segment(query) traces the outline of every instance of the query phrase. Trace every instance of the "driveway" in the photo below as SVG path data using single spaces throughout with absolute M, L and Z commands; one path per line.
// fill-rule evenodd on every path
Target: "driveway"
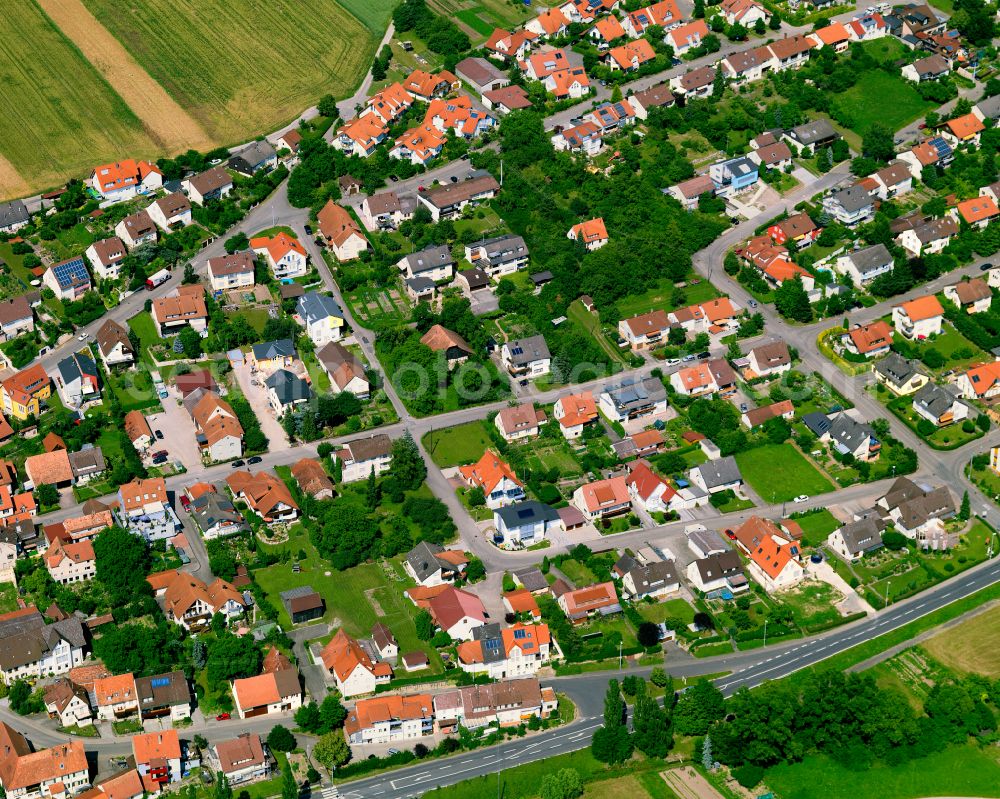
M 330 631 L 330 626 L 324 622 L 289 631 L 288 635 L 294 642 L 293 650 L 298 662 L 298 666 L 308 692 L 316 702 L 320 703 L 329 691 L 322 667 L 314 663 L 307 650 L 310 641 L 323 637 Z
M 844 595 L 845 599 L 836 605 L 837 610 L 845 615 L 863 612 L 869 615 L 875 615 L 875 609 L 852 588 L 844 579 L 839 576 L 827 561 L 823 560 L 820 564 L 809 562 L 806 567 L 807 576 L 823 581 Z
M 266 389 L 261 385 L 252 385 L 252 379 L 262 384 L 264 380 L 258 379 L 261 375 L 251 376 L 249 365 L 245 364 L 234 367 L 233 372 L 237 379 L 240 388 L 260 422 L 262 431 L 269 441 L 268 451 L 285 450 L 289 448 L 289 443 L 286 435 L 267 399 Z
M 153 452 L 165 449 L 169 454 L 170 460 L 179 460 L 189 472 L 196 472 L 202 468 L 202 461 L 196 438 L 196 431 L 194 421 L 181 402 L 181 397 L 174 387 L 169 387 L 169 396 L 162 401 L 163 411 L 146 417 L 153 433 L 158 430 L 164 432 L 164 438 L 155 440 L 151 448 Z

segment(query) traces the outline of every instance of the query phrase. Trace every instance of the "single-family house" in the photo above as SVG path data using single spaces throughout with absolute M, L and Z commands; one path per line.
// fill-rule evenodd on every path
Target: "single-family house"
M 413 211 L 409 203 L 405 207 L 395 192 L 387 191 L 364 198 L 358 210 L 359 215 L 366 228 L 372 231 L 381 230 L 395 230 L 403 221 L 412 218 Z
M 519 379 L 534 379 L 550 373 L 551 356 L 543 335 L 536 335 L 528 337 L 509 341 L 504 343 L 501 349 L 501 361 L 510 375 Z
M 232 786 L 246 784 L 267 778 L 271 772 L 271 760 L 258 734 L 245 732 L 233 739 L 219 742 L 214 745 L 208 755 L 208 759 L 213 769 L 222 773 Z
M 537 436 L 540 431 L 540 425 L 546 421 L 546 416 L 542 408 L 536 408 L 533 402 L 514 406 L 509 406 L 500 410 L 495 417 L 495 425 L 503 438 L 508 442 L 521 440 Z
M 466 553 L 457 549 L 445 549 L 437 544 L 421 541 L 407 554 L 403 564 L 405 570 L 420 586 L 429 587 L 450 584 L 463 576 L 470 559 Z
M 233 182 L 227 171 L 219 165 L 197 175 L 184 179 L 181 184 L 181 188 L 191 201 L 198 205 L 203 205 L 208 201 L 220 199 L 229 195 L 233 187 Z
M 80 409 L 87 404 L 100 401 L 101 397 L 97 366 L 89 355 L 89 349 L 72 354 L 58 362 L 55 379 L 59 395 L 64 405 L 74 409 Z
M 332 388 L 337 392 L 348 392 L 361 399 L 367 399 L 370 394 L 370 386 L 364 366 L 348 349 L 338 342 L 331 342 L 319 350 L 316 354 L 320 364 L 330 379 Z
M 360 257 L 361 253 L 369 249 L 369 242 L 350 213 L 332 200 L 328 200 L 326 204 L 317 214 L 317 227 L 327 246 L 340 262 L 354 260 Z
M 210 284 L 212 291 L 217 293 L 230 290 L 248 288 L 255 285 L 255 260 L 253 251 L 247 250 L 208 259 L 207 265 Z
M 828 546 L 842 559 L 849 562 L 855 562 L 867 555 L 883 547 L 882 534 L 886 526 L 884 521 L 876 515 L 869 515 L 864 518 L 844 524 L 832 532 L 826 539 Z
M 631 497 L 625 477 L 617 476 L 587 483 L 577 488 L 572 497 L 573 504 L 591 521 L 612 517 L 627 513 L 631 510 Z
M 86 257 L 94 271 L 101 279 L 110 280 L 118 279 L 122 263 L 128 251 L 123 241 L 117 236 L 112 236 L 92 243 L 85 252 Z
M 986 280 L 976 277 L 946 287 L 943 293 L 946 298 L 970 314 L 981 313 L 989 310 L 992 303 L 992 292 Z
M 153 300 L 150 312 L 153 320 L 156 324 L 161 337 L 165 337 L 177 334 L 182 328 L 189 326 L 204 337 L 208 330 L 208 313 L 203 294 L 203 289 L 199 283 L 189 286 L 183 286 L 173 295 Z
M 595 615 L 610 615 L 623 611 L 613 582 L 609 581 L 564 592 L 557 599 L 557 603 L 573 624 L 582 624 Z
M 333 677 L 338 691 L 346 698 L 374 693 L 378 685 L 387 684 L 392 677 L 393 671 L 389 663 L 372 657 L 358 641 L 350 636 L 341 628 L 322 650 L 321 659 L 325 670 Z
M 586 249 L 590 251 L 598 249 L 608 243 L 609 237 L 602 217 L 575 224 L 568 232 L 567 237 L 572 240 L 581 242 Z
M 249 472 L 242 470 L 236 470 L 227 477 L 226 482 L 235 499 L 241 500 L 267 524 L 293 522 L 299 515 L 299 508 L 283 480 L 268 471 Z
M 912 407 L 915 413 L 929 421 L 937 427 L 943 427 L 964 420 L 970 416 L 970 407 L 959 398 L 959 388 L 951 386 L 940 386 L 932 383 L 928 383 L 915 393 L 912 403 Z
M 747 355 L 749 373 L 754 377 L 769 377 L 787 372 L 791 369 L 791 356 L 786 343 L 782 340 L 777 340 L 753 347 Z
M 83 256 L 77 256 L 55 264 L 46 269 L 42 276 L 42 283 L 48 288 L 52 290 L 56 297 L 64 301 L 71 301 L 80 299 L 84 294 L 92 288 L 91 280 Z
M 190 203 L 182 192 L 177 191 L 155 200 L 146 209 L 149 216 L 158 227 L 167 233 L 192 224 L 192 212 Z
M 438 246 L 431 246 L 419 251 L 406 255 L 396 264 L 404 276 L 409 278 L 424 277 L 435 282 L 450 281 L 454 275 L 455 261 L 447 244 Z
M 909 395 L 915 393 L 930 381 L 930 377 L 921 370 L 920 362 L 916 360 L 908 360 L 894 352 L 872 365 L 876 380 L 898 396 Z
M 495 541 L 507 547 L 528 546 L 544 541 L 548 531 L 561 529 L 560 514 L 552 507 L 536 501 L 530 500 L 499 507 L 494 510 Z
M 294 712 L 302 705 L 302 692 L 298 670 L 292 667 L 262 673 L 253 677 L 234 680 L 232 684 L 232 690 L 236 712 L 240 719 L 244 719 L 258 716 Z
M 693 484 L 702 490 L 711 494 L 726 490 L 738 491 L 743 481 L 740 470 L 733 456 L 726 456 L 707 461 L 691 469 L 689 475 Z
M 429 209 L 434 221 L 453 218 L 461 214 L 466 207 L 474 207 L 486 200 L 491 199 L 500 191 L 500 185 L 492 175 L 484 171 L 477 171 L 467 178 L 454 183 L 446 183 L 418 192 L 418 200 Z
M 559 423 L 561 432 L 566 439 L 579 438 L 582 434 L 585 426 L 597 419 L 598 414 L 596 404 L 590 392 L 586 391 L 577 394 L 571 394 L 560 397 L 555 403 L 553 409 L 553 416 Z
M 308 256 L 304 247 L 297 239 L 282 231 L 271 237 L 262 236 L 250 239 L 250 246 L 254 253 L 264 256 L 268 265 L 276 279 L 282 281 L 303 276 L 307 273 L 307 262 Z
M 688 580 L 694 588 L 703 593 L 728 590 L 733 594 L 748 590 L 749 586 L 745 576 L 742 562 L 737 552 L 731 549 L 727 549 L 717 552 L 712 552 L 699 557 L 688 565 L 686 573 Z
M 274 147 L 266 140 L 252 142 L 229 158 L 228 167 L 234 171 L 247 177 L 251 177 L 260 170 L 269 171 L 277 165 L 277 153 Z
M 146 210 L 141 210 L 122 219 L 114 228 L 114 233 L 125 245 L 127 249 L 131 251 L 143 245 L 157 240 L 157 228 Z
M 892 312 L 893 327 L 899 333 L 909 339 L 924 339 L 932 335 L 941 334 L 944 311 L 940 303 L 934 295 L 925 295 L 893 307 Z
M 510 466 L 491 450 L 486 450 L 477 463 L 459 467 L 460 475 L 470 487 L 483 489 L 487 507 L 493 509 L 525 500 L 524 484 L 517 478 Z
M 339 341 L 342 336 L 345 323 L 343 312 L 337 302 L 333 297 L 315 292 L 308 292 L 298 298 L 296 306 L 296 313 L 311 341 L 319 348 L 331 342 Z
M 659 346 L 665 342 L 670 329 L 672 325 L 666 312 L 660 309 L 626 319 L 620 320 L 618 327 L 619 335 L 628 343 L 631 349 L 638 350 Z
M 377 477 L 388 471 L 391 464 L 392 440 L 389 436 L 379 433 L 363 438 L 355 439 L 344 444 L 335 454 L 341 465 L 341 479 L 343 483 L 355 482 L 366 479 L 373 470 Z
M 870 283 L 879 276 L 886 274 L 892 270 L 894 263 L 892 256 L 884 244 L 879 243 L 872 246 L 850 251 L 837 258 L 835 268 L 838 274 L 848 275 L 855 286 L 859 288 Z
M 801 560 L 799 544 L 791 539 L 789 535 L 771 521 L 754 515 L 734 531 L 736 543 L 749 558 L 748 571 L 768 591 L 791 587 L 801 581 L 805 575 Z
M 608 418 L 615 422 L 624 423 L 660 416 L 666 413 L 668 407 L 666 390 L 662 382 L 654 377 L 636 377 L 626 377 L 619 382 L 605 387 L 599 397 L 599 407 Z
M 862 186 L 854 185 L 831 193 L 823 198 L 823 207 L 825 211 L 835 218 L 842 224 L 851 227 L 871 219 L 874 214 L 874 204 L 871 196 Z
M 95 339 L 101 358 L 108 368 L 130 364 L 135 361 L 135 351 L 126 328 L 112 319 L 107 319 L 98 330 Z

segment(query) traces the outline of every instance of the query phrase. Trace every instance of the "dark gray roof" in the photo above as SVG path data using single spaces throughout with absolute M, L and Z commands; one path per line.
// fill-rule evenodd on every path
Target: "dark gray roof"
M 637 566 L 628 572 L 631 577 L 638 595 L 644 595 L 661 590 L 669 586 L 678 584 L 679 580 L 674 562 L 670 560 L 664 560 L 641 566 Z
M 976 103 L 976 106 L 984 116 L 995 120 L 1000 119 L 1000 95 L 996 95 L 988 98 L 984 98 Z M 2 218 L 0 218 L 0 228 L 3 225 Z
M 343 318 L 343 313 L 337 301 L 332 297 L 314 292 L 309 292 L 298 298 L 296 310 L 300 317 L 307 323 L 318 321 L 332 317 Z
M 549 587 L 544 575 L 538 567 L 533 566 L 524 568 L 514 572 L 514 575 L 524 588 L 531 592 L 546 590 Z
M 436 556 L 445 549 L 439 545 L 423 541 L 415 546 L 406 556 L 407 562 L 420 583 L 440 570 L 455 571 L 455 565 L 446 560 L 441 559 Z
M 474 267 L 473 268 L 464 270 L 458 272 L 457 276 L 465 280 L 471 290 L 476 290 L 488 287 L 490 284 L 490 278 L 480 267 Z
M 137 696 L 141 712 L 155 709 L 190 704 L 191 698 L 190 691 L 187 680 L 183 672 L 179 670 L 163 674 L 146 677 L 136 677 L 135 682 Z
M 952 409 L 957 399 L 955 395 L 945 387 L 939 386 L 933 383 L 929 383 L 924 386 L 914 395 L 913 406 L 922 408 L 933 417 L 939 418 Z
M 483 656 L 483 661 L 487 664 L 506 660 L 506 654 L 502 639 L 501 624 L 494 622 L 473 629 L 473 640 L 480 642 Z
M 507 342 L 506 346 L 509 350 L 511 363 L 519 366 L 529 364 L 537 360 L 549 359 L 551 356 L 544 337 L 540 335 L 536 335 Z
M 728 544 L 718 535 L 706 530 L 694 530 L 686 534 L 687 539 L 694 545 L 703 552 L 724 551 L 730 548 Z
M 723 577 L 728 577 L 743 573 L 742 561 L 737 553 L 730 548 L 724 552 L 710 555 L 705 558 L 698 559 L 694 561 L 701 577 L 702 583 L 707 583 Z
M 454 265 L 455 261 L 452 256 L 450 247 L 446 245 L 432 246 L 407 255 L 403 259 L 406 263 L 408 270 L 416 276 L 423 272 L 430 271 L 445 266 Z
M 106 463 L 100 446 L 87 445 L 82 450 L 68 453 L 68 458 L 73 473 L 75 477 L 94 475 L 103 472 L 106 468 Z
M 279 369 L 266 379 L 265 384 L 268 388 L 273 389 L 279 402 L 283 406 L 310 399 L 311 393 L 309 384 L 301 377 L 285 369 Z
M 252 142 L 233 156 L 229 162 L 230 167 L 239 169 L 244 164 L 254 171 L 276 156 L 276 151 L 269 142 L 264 140 Z
M 873 202 L 871 195 L 863 187 L 855 185 L 840 190 L 832 194 L 831 199 L 838 204 L 848 213 L 854 213 L 868 207 L 872 206 Z
M 807 427 L 812 432 L 818 437 L 825 435 L 830 429 L 830 421 L 826 414 L 817 411 L 808 413 L 802 417 L 802 421 Z
M 642 379 L 638 378 L 628 378 L 615 385 L 608 386 L 603 392 L 609 396 L 616 407 L 621 411 L 627 411 L 653 404 L 666 399 L 666 391 L 661 381 L 653 376 Z
M 421 195 L 424 200 L 439 209 L 446 208 L 477 199 L 498 191 L 500 187 L 498 182 L 488 173 L 482 173 L 455 183 L 445 183 L 424 191 Z
M 809 146 L 818 141 L 824 141 L 831 138 L 839 138 L 839 135 L 828 120 L 824 119 L 819 119 L 798 126 L 793 128 L 791 132 L 796 139 L 804 145 Z
M 92 358 L 82 352 L 72 354 L 58 363 L 57 367 L 64 384 L 68 384 L 85 376 L 97 377 L 97 371 L 96 366 Z
M 955 505 L 947 486 L 941 486 L 905 502 L 898 506 L 899 524 L 907 530 L 912 530 L 922 525 L 931 519 L 952 516 L 955 512 Z
M 86 636 L 80 619 L 75 615 L 47 625 L 37 609 L 33 613 L 0 622 L 0 668 L 11 670 L 36 662 L 45 656 L 57 646 L 60 639 L 66 641 L 73 647 L 86 647 Z
M 830 438 L 841 451 L 849 451 L 853 453 L 861 444 L 864 440 L 869 439 L 873 436 L 872 428 L 866 424 L 859 423 L 845 413 L 840 413 L 831 420 L 829 432 Z
M 914 227 L 913 231 L 919 241 L 923 244 L 927 244 L 937 240 L 949 237 L 958 234 L 958 225 L 952 216 L 946 216 L 939 219 L 933 219 Z
M 9 202 L 0 204 L 0 229 L 11 227 L 23 224 L 28 222 L 30 217 L 25 204 L 20 200 L 14 200 Z
M 384 433 L 378 433 L 367 437 L 356 439 L 346 443 L 343 447 L 350 453 L 350 457 L 356 462 L 360 463 L 389 455 L 392 449 L 392 439 Z
M 416 294 L 421 294 L 426 291 L 434 289 L 435 285 L 434 281 L 429 278 L 418 275 L 412 278 L 409 278 L 405 281 L 407 286 Z
M 846 254 L 847 258 L 851 261 L 862 276 L 879 270 L 893 263 L 893 259 L 885 245 L 880 243 L 873 246 L 857 250 Z
M 252 351 L 256 360 L 268 360 L 280 357 L 296 357 L 297 353 L 292 339 L 281 339 L 273 341 L 256 344 L 252 345 Z
M 734 456 L 726 456 L 704 463 L 697 467 L 701 475 L 706 488 L 710 489 L 719 486 L 742 481 L 742 476 Z
M 550 281 L 553 279 L 553 275 L 551 271 L 546 270 L 530 275 L 531 280 L 536 286 Z
M 508 234 L 474 243 L 469 246 L 485 249 L 486 253 L 485 257 L 478 260 L 485 261 L 491 266 L 497 266 L 527 257 L 529 253 L 523 237 L 515 234 Z
M 495 513 L 503 522 L 508 529 L 515 529 L 522 526 L 542 522 L 553 522 L 559 519 L 559 515 L 557 511 L 548 505 L 533 500 L 513 504 L 496 509 Z
M 855 554 L 875 550 L 883 545 L 881 534 L 886 525 L 879 517 L 871 516 L 846 524 L 839 529 L 848 553 Z
M 894 352 L 892 352 L 884 358 L 878 361 L 873 367 L 875 371 L 889 379 L 896 385 L 902 385 L 920 373 L 919 364 L 916 360 L 908 360 Z
M 907 477 L 900 477 L 895 480 L 887 491 L 885 495 L 880 499 L 880 503 L 884 503 L 888 510 L 892 510 L 904 503 L 912 499 L 923 495 L 924 491 L 915 483 Z
M 213 491 L 207 491 L 191 502 L 190 511 L 201 530 L 206 531 L 221 523 L 231 523 L 240 526 L 233 531 L 248 529 L 246 525 L 230 499 L 224 493 Z

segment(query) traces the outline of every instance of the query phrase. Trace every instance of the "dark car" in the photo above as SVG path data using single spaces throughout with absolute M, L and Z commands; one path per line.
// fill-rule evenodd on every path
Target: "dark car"
M 983 263 L 980 267 L 981 272 L 982 271 L 987 271 L 993 268 L 993 264 L 986 262 L 988 263 Z
M 707 352 L 698 353 L 698 359 L 703 360 L 709 359 L 711 356 L 710 352 L 705 351 Z
M 231 467 L 236 468 L 241 467 L 245 465 L 245 462 L 241 459 L 239 459 L 232 462 Z
M 305 226 L 304 224 L 304 229 L 305 233 L 309 236 L 313 236 L 313 230 L 311 226 L 307 224 Z
M 254 464 L 258 464 L 262 462 L 262 457 L 258 456 L 254 456 L 249 458 L 247 462 L 252 465 Z
M 453 175 L 450 179 L 452 183 L 457 183 L 458 181 L 458 177 Z
M 394 183 L 398 182 L 399 178 L 395 175 L 389 175 L 389 180 Z
M 164 436 L 163 432 L 160 430 L 156 430 L 155 432 L 154 430 L 155 437 L 159 440 L 163 440 Z

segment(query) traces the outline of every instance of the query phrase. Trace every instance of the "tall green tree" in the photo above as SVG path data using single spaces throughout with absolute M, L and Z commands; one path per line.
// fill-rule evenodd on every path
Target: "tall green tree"
M 96 570 L 96 578 L 108 592 L 112 607 L 118 607 L 126 605 L 136 597 L 151 593 L 145 577 L 149 572 L 151 561 L 148 545 L 140 536 L 134 535 L 118 525 L 101 531 L 93 541 Z
M 611 764 L 624 763 L 633 753 L 633 743 L 625 722 L 626 705 L 617 680 L 611 679 L 607 690 L 604 707 L 604 723 L 593 735 L 591 747 L 592 753 L 596 759 Z
M 390 467 L 392 475 L 405 490 L 417 490 L 426 477 L 427 472 L 426 465 L 413 438 L 409 431 L 405 431 L 403 435 L 393 443 L 391 453 L 391 462 Z
M 797 276 L 793 278 L 785 280 L 775 292 L 775 306 L 781 315 L 799 322 L 808 322 L 812 320 L 813 314 L 809 299 L 800 278 Z
M 683 735 L 704 735 L 714 722 L 722 718 L 725 713 L 725 700 L 720 690 L 707 680 L 701 679 L 679 697 L 673 715 L 673 724 L 677 732 Z
M 318 762 L 330 771 L 348 763 L 352 755 L 342 732 L 338 731 L 333 731 L 320 736 L 313 750 L 313 755 Z
M 286 763 L 282 773 L 282 782 L 281 795 L 282 799 L 298 799 L 299 791 L 297 782 L 289 764 Z
M 673 746 L 672 714 L 642 689 L 636 697 L 633 712 L 633 741 L 636 748 L 648 757 L 664 758 Z

